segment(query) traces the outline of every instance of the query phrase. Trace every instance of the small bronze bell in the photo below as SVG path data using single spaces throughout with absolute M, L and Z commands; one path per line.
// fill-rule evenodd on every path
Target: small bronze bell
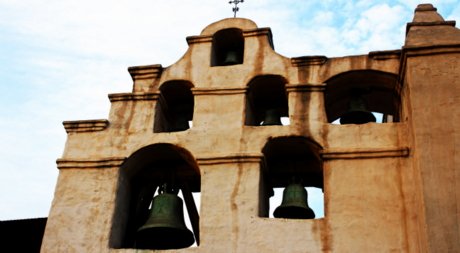
M 184 219 L 182 199 L 177 196 L 176 193 L 161 193 L 153 198 L 152 206 L 149 217 L 144 225 L 137 230 L 136 239 L 136 248 L 145 249 L 177 249 L 191 246 L 195 242 L 193 233 L 186 227 Z
M 226 52 L 225 58 L 223 64 L 224 65 L 232 65 L 239 64 L 240 62 L 237 51 L 233 50 L 230 50 Z
M 291 183 L 284 189 L 283 193 L 283 197 L 281 205 L 276 208 L 273 214 L 276 218 L 301 219 L 312 219 L 316 217 L 313 211 L 308 205 L 308 193 L 302 185 L 298 183 Z
M 278 109 L 269 109 L 265 111 L 265 115 L 264 120 L 261 125 L 265 126 L 272 125 L 282 125 L 280 113 Z
M 178 104 L 173 107 L 173 117 L 171 121 L 170 131 L 173 132 L 180 131 L 184 131 L 190 128 L 189 126 L 187 114 L 189 110 L 190 106 L 187 104 Z
M 187 119 L 183 117 L 181 118 L 177 117 L 173 122 L 170 129 L 171 132 L 184 131 L 188 129 L 189 129 L 189 124 Z
M 365 101 L 361 95 L 359 94 L 355 94 L 350 98 L 349 108 L 347 112 L 341 116 L 340 120 L 340 124 L 363 124 L 371 122 L 376 122 L 376 119 L 374 115 L 369 111 L 368 110 Z

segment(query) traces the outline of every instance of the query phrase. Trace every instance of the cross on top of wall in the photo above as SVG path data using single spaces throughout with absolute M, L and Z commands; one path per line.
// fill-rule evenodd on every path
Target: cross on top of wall
M 239 9 L 237 5 L 240 3 L 242 3 L 245 1 L 243 0 L 233 0 L 228 2 L 230 3 L 228 4 L 234 4 L 234 8 L 233 6 L 232 10 L 234 13 L 234 19 L 236 16 L 236 12 L 240 10 Z

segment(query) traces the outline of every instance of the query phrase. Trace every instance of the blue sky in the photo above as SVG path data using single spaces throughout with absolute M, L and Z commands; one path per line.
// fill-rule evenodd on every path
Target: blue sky
M 106 94 L 131 91 L 132 82 L 127 71 L 128 66 L 159 64 L 166 66 L 172 64 L 184 54 L 187 48 L 185 37 L 199 34 L 204 27 L 213 22 L 233 15 L 228 1 L 205 0 L 201 1 L 170 0 L 166 1 L 139 0 L 99 1 L 77 0 L 49 0 L 45 1 L 27 0 L 0 0 L 0 157 L 2 161 L 0 172 L 0 220 L 47 216 L 51 202 L 58 173 L 55 162 L 62 154 L 66 137 L 62 121 L 71 120 L 107 118 L 110 104 Z M 413 19 L 413 12 L 419 1 L 382 1 L 316 0 L 304 1 L 246 0 L 240 7 L 239 17 L 252 19 L 261 27 L 271 27 L 276 51 L 288 57 L 312 55 L 325 55 L 330 57 L 363 54 L 376 50 L 400 49 L 404 42 L 405 24 Z M 460 20 L 460 0 L 431 1 L 446 20 Z

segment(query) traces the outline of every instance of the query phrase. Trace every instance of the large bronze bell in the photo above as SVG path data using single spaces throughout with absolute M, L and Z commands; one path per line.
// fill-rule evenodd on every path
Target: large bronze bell
M 240 62 L 238 54 L 238 52 L 234 50 L 228 50 L 226 53 L 225 58 L 223 62 L 223 65 L 232 65 L 239 64 Z
M 145 249 L 177 249 L 191 246 L 194 242 L 194 235 L 185 225 L 183 210 L 183 200 L 173 193 L 162 193 L 153 198 L 152 206 L 149 217 L 144 225 L 139 228 L 136 235 L 136 248 Z
M 269 109 L 265 111 L 265 115 L 264 120 L 262 123 L 263 126 L 274 125 L 282 125 L 281 118 L 280 114 L 279 109 Z
M 303 186 L 298 183 L 291 183 L 284 189 L 283 193 L 283 197 L 281 205 L 276 208 L 273 214 L 276 218 L 301 219 L 312 219 L 316 217 L 313 211 L 308 205 L 308 196 L 307 192 Z
M 359 94 L 354 94 L 351 98 L 350 100 L 349 107 L 348 111 L 343 115 L 341 116 L 340 120 L 340 124 L 363 124 L 371 122 L 376 122 L 376 119 L 374 115 L 369 111 L 368 110 L 365 101 L 361 95 Z

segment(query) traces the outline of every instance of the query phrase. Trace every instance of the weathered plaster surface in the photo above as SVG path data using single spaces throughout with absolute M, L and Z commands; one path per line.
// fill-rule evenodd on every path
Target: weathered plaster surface
M 257 28 L 254 22 L 244 19 L 226 19 L 210 25 L 198 36 L 188 37 L 189 49 L 179 61 L 165 69 L 160 65 L 139 66 L 128 69 L 134 80 L 133 93 L 110 94 L 112 106 L 107 120 L 65 122 L 68 137 L 63 155 L 58 161 L 60 172 L 41 252 L 153 252 L 148 250 L 109 248 L 109 240 L 115 241 L 124 227 L 114 219 L 124 219 L 122 188 L 126 186 L 126 179 L 120 171 L 124 160 L 138 150 L 155 143 L 169 143 L 187 149 L 198 163 L 201 177 L 200 246 L 167 252 L 460 252 L 460 191 L 459 118 L 458 109 L 460 93 L 460 31 L 444 22 L 431 5 L 420 5 L 409 28 L 406 43 L 402 50 L 370 53 L 366 55 L 331 58 L 316 56 L 289 59 L 276 53 L 271 46 L 271 32 L 266 28 Z M 263 208 L 262 149 L 270 138 L 281 136 L 305 136 L 322 146 L 324 178 L 325 218 L 312 220 L 290 220 L 259 217 Z M 396 123 L 353 125 L 335 125 L 328 123 L 325 110 L 324 93 L 328 79 L 343 73 L 357 70 L 373 70 L 398 75 L 400 81 L 394 91 L 401 95 L 401 121 Z M 290 126 L 245 126 L 247 84 L 255 77 L 264 74 L 278 75 L 286 79 Z M 159 100 L 161 84 L 171 80 L 187 80 L 193 84 L 194 106 L 193 127 L 185 131 L 154 133 L 155 108 Z M 219 30 L 233 27 L 241 28 L 245 41 L 244 63 L 239 65 L 210 67 L 212 35 Z

